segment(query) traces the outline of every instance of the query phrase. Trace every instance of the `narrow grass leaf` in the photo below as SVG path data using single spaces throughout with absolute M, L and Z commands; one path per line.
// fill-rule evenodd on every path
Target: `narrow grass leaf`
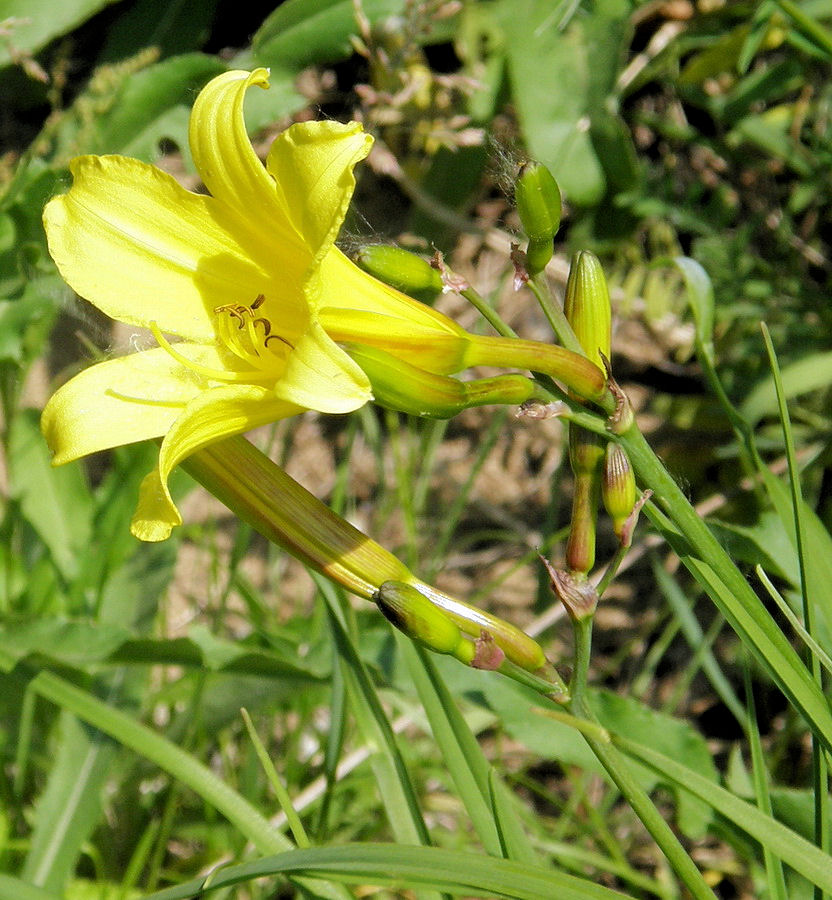
M 53 673 L 43 671 L 31 677 L 30 687 L 44 698 L 62 707 L 156 765 L 173 777 L 189 787 L 205 801 L 224 815 L 249 840 L 262 852 L 273 852 L 286 849 L 290 846 L 288 839 L 273 829 L 267 820 L 247 801 L 200 762 L 177 746 L 123 712 L 108 705 L 94 696 Z M 5 666 L 10 662 L 6 654 L 0 662 Z
M 343 664 L 348 686 L 348 696 L 362 736 L 371 749 L 370 762 L 377 780 L 380 797 L 385 807 L 391 827 L 397 839 L 405 843 L 429 844 L 429 839 L 408 770 L 396 743 L 396 739 L 368 673 L 350 639 L 343 622 L 335 588 L 323 578 L 313 575 L 321 593 L 326 602 L 334 638 Z
M 495 793 L 499 787 L 492 782 L 496 776 L 457 706 L 455 701 L 427 652 L 401 635 L 398 644 L 407 664 L 443 759 L 474 827 L 486 851 L 492 855 L 513 857 L 507 852 L 508 848 L 530 848 L 518 819 L 509 804 L 495 802 Z
M 336 847 L 322 847 L 295 851 L 216 871 L 207 879 L 198 879 L 146 896 L 143 900 L 187 900 L 210 889 L 222 888 L 259 878 L 283 874 L 314 875 L 353 884 L 368 884 L 394 888 L 430 888 L 468 897 L 505 898 L 511 900 L 621 900 L 622 894 L 568 874 L 503 859 L 438 848 L 405 846 L 394 844 L 349 844 Z
M 832 857 L 749 803 L 738 798 L 730 792 L 676 761 L 632 740 L 614 736 L 614 743 L 623 751 L 646 765 L 666 780 L 672 780 L 682 789 L 700 798 L 740 830 L 753 838 L 814 884 L 828 891 L 832 891 Z
M 751 752 L 752 773 L 755 793 L 758 807 L 768 816 L 772 816 L 772 808 L 768 785 L 768 773 L 757 721 L 755 701 L 748 662 L 746 658 L 744 668 L 744 681 L 746 700 L 747 717 L 746 732 Z M 762 845 L 768 886 L 772 900 L 788 900 L 782 863 L 779 857 L 766 845 Z

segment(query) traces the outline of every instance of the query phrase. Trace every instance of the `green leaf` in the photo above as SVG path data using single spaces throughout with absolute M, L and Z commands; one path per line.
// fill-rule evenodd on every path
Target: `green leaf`
M 480 679 L 475 677 L 460 682 L 481 695 L 509 734 L 540 757 L 577 765 L 589 771 L 601 771 L 600 765 L 580 734 L 567 724 L 534 714 L 534 710 L 540 706 L 540 698 L 526 689 L 502 679 Z M 648 733 L 655 738 L 656 746 L 675 758 L 685 758 L 704 777 L 717 780 L 716 770 L 704 739 L 686 723 L 652 710 L 632 698 L 618 696 L 606 691 L 593 691 L 589 700 L 602 725 L 636 738 Z M 693 836 L 702 835 L 710 820 L 710 810 L 698 800 L 677 790 L 679 827 L 687 834 Z M 653 774 L 643 769 L 636 773 L 644 790 L 651 790 L 659 782 Z
M 614 742 L 626 753 L 648 766 L 664 780 L 669 780 L 697 796 L 739 829 L 767 847 L 784 862 L 815 884 L 827 891 L 832 890 L 832 857 L 749 803 L 740 799 L 675 759 L 660 753 L 653 748 L 628 739 L 615 738 Z
M 227 887 L 257 878 L 285 874 L 309 874 L 353 884 L 367 883 L 394 888 L 430 888 L 468 897 L 507 898 L 511 900 L 542 900 L 547 897 L 563 900 L 622 900 L 620 893 L 568 874 L 484 855 L 429 847 L 411 847 L 394 844 L 348 844 L 336 847 L 320 847 L 295 851 L 217 870 L 210 878 L 210 888 Z M 206 889 L 205 878 L 200 878 L 147 896 L 144 900 L 187 900 Z
M 688 257 L 677 257 L 672 260 L 682 273 L 687 287 L 687 297 L 694 319 L 697 338 L 703 345 L 708 346 L 711 342 L 713 337 L 714 317 L 714 297 L 712 283 L 704 268 L 696 261 Z
M 52 0 L 3 0 L 0 4 L 0 21 L 12 18 L 18 20 L 9 39 L 0 42 L 0 68 L 13 62 L 12 51 L 34 53 L 52 40 L 68 32 L 90 18 L 102 9 L 119 0 L 62 0 L 58 4 Z
M 67 712 L 60 716 L 57 728 L 58 745 L 45 789 L 36 806 L 34 827 L 31 835 L 29 848 L 22 874 L 24 879 L 49 890 L 61 891 L 75 869 L 82 846 L 100 820 L 103 809 L 103 791 L 111 772 L 111 766 L 117 747 L 99 732 L 87 728 Z
M 0 873 L 0 900 L 64 900 L 63 895 L 49 891 L 7 874 Z
M 560 31 L 557 23 L 566 5 L 532 0 L 504 0 L 495 8 L 506 34 L 505 50 L 512 96 L 529 154 L 549 168 L 569 201 L 580 206 L 591 206 L 599 201 L 606 188 L 603 171 L 584 124 L 590 105 L 591 53 L 582 30 L 577 24 Z
M 55 468 L 51 466 L 49 452 L 38 425 L 38 414 L 33 410 L 23 410 L 13 419 L 10 430 L 9 453 L 9 471 L 11 495 L 19 502 L 24 516 L 48 548 L 56 565 L 66 579 L 71 580 L 78 568 L 79 558 L 88 550 L 91 530 L 92 500 L 80 467 L 74 464 Z
M 832 382 L 832 352 L 812 353 L 782 368 L 781 377 L 786 398 L 791 399 L 813 391 L 828 388 Z M 751 424 L 755 424 L 765 417 L 777 415 L 778 406 L 773 377 L 769 376 L 754 387 L 743 402 L 740 410 L 742 414 Z
M 257 64 L 296 71 L 316 63 L 333 62 L 347 57 L 354 51 L 350 38 L 358 33 L 353 0 L 289 0 L 282 4 L 265 20 L 252 39 L 252 52 Z M 405 0 L 362 0 L 361 9 L 371 23 L 403 12 Z
M 192 626 L 188 638 L 166 639 L 139 638 L 131 628 L 113 623 L 41 617 L 27 622 L 6 624 L 0 635 L 0 646 L 10 658 L 19 661 L 34 656 L 79 669 L 102 663 L 143 665 L 156 664 L 175 665 L 209 671 L 251 675 L 310 684 L 320 684 L 326 681 L 325 674 L 302 667 L 295 657 L 287 659 L 277 653 L 218 638 L 201 625 Z
M 159 142 L 164 139 L 172 140 L 189 159 L 188 140 L 188 121 L 194 96 L 211 78 L 226 70 L 226 66 L 216 57 L 194 53 L 171 58 L 137 72 L 126 80 L 111 108 L 100 120 L 95 140 L 85 151 L 93 153 L 120 153 L 150 161 L 159 156 Z

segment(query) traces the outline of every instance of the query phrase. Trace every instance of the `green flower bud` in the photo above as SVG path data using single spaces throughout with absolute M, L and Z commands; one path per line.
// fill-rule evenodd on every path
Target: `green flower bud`
M 453 656 L 470 666 L 476 655 L 475 644 L 466 638 L 450 617 L 413 586 L 401 582 L 387 581 L 380 586 L 373 598 L 386 618 L 397 628 L 410 638 L 435 652 Z
M 570 425 L 569 436 L 569 456 L 575 479 L 570 529 L 566 551 L 567 564 L 573 573 L 586 573 L 591 570 L 595 562 L 597 510 L 600 490 L 601 470 L 604 457 L 604 443 L 601 437 L 585 430 Z
M 378 279 L 408 294 L 434 297 L 444 291 L 441 273 L 422 257 L 398 247 L 390 245 L 377 244 L 363 247 L 356 255 L 355 260 L 360 267 Z
M 636 502 L 636 487 L 634 474 L 626 452 L 618 444 L 611 442 L 606 447 L 602 485 L 602 496 L 605 507 L 612 520 L 615 533 L 620 539 L 624 527 L 632 513 Z
M 522 225 L 529 238 L 529 243 L 526 253 L 526 269 L 531 276 L 543 270 L 551 258 L 553 251 L 553 240 L 558 230 L 562 212 L 562 202 L 559 188 L 553 176 L 543 164 L 534 161 L 526 164 L 521 168 L 515 187 L 515 201 Z
M 596 256 L 588 251 L 580 251 L 573 257 L 567 282 L 564 307 L 566 317 L 588 357 L 600 367 L 604 369 L 603 357 L 609 359 L 611 351 L 611 309 L 607 284 L 600 262 Z

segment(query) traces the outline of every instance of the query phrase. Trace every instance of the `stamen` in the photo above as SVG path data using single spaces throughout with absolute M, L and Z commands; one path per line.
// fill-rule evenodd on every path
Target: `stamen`
M 293 350 L 295 349 L 294 345 L 285 338 L 280 335 L 276 334 L 271 334 L 265 337 L 264 343 L 264 347 L 268 347 L 269 342 L 273 340 L 277 340 L 283 343 L 288 347 Z
M 258 373 L 254 371 L 244 373 L 225 370 L 214 369 L 192 361 L 177 351 L 164 336 L 153 320 L 148 327 L 161 348 L 165 350 L 171 357 L 184 366 L 209 379 L 237 383 L 250 383 Z

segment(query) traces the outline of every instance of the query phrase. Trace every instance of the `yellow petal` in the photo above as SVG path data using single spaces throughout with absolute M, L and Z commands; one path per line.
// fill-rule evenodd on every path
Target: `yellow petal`
M 75 181 L 69 192 L 50 201 L 43 214 L 50 252 L 66 282 L 78 293 L 111 317 L 141 327 L 155 320 L 161 329 L 197 341 L 212 340 L 214 332 L 214 307 L 235 302 L 250 302 L 259 294 L 275 292 L 267 277 L 223 224 L 221 212 L 210 198 L 188 193 L 163 171 L 130 158 L 85 156 L 72 160 L 71 169 Z
M 317 313 L 319 321 L 333 340 L 375 346 L 420 368 L 439 374 L 449 374 L 464 368 L 469 337 L 463 329 L 445 315 L 384 284 L 357 267 L 333 246 L 321 262 L 322 295 Z
M 326 308 L 327 320 L 326 329 L 333 337 L 338 325 L 337 310 L 342 309 L 376 313 L 388 317 L 388 325 L 394 321 L 400 322 L 399 327 L 428 336 L 452 335 L 457 336 L 466 334 L 462 328 L 442 313 L 414 299 L 379 281 L 359 268 L 336 247 L 332 247 L 321 261 L 321 274 L 325 292 L 321 302 L 322 312 Z M 359 338 L 343 338 L 353 340 Z
M 159 347 L 100 363 L 82 371 L 59 389 L 49 400 L 42 415 L 41 428 L 54 455 L 54 464 L 61 464 L 100 450 L 161 436 L 181 414 L 184 406 L 205 388 L 205 382 Z M 215 368 L 224 366 L 213 348 L 179 343 L 176 350 L 195 363 Z
M 275 386 L 275 395 L 303 407 L 329 413 L 344 413 L 357 409 L 372 398 L 369 380 L 361 368 L 339 347 L 331 339 L 317 322 L 312 321 L 294 349 L 288 356 L 286 368 Z
M 372 137 L 364 132 L 362 126 L 355 122 L 345 124 L 329 121 L 296 123 L 278 136 L 273 143 L 266 162 L 267 169 L 274 178 L 287 216 L 310 248 L 315 260 L 321 259 L 334 242 L 342 223 L 355 188 L 354 166 L 366 157 L 372 144 Z
M 312 259 L 312 253 L 288 216 L 275 183 L 253 150 L 246 129 L 243 111 L 245 91 L 252 85 L 268 87 L 268 71 L 261 68 L 252 72 L 230 71 L 211 80 L 198 95 L 190 117 L 189 140 L 194 161 L 205 186 L 235 221 L 235 232 L 247 235 L 251 252 L 264 264 L 270 255 L 287 281 L 299 284 Z
M 185 408 L 163 439 L 157 468 L 146 476 L 140 488 L 138 505 L 131 524 L 131 531 L 137 538 L 147 541 L 160 541 L 168 538 L 173 527 L 181 524 L 181 517 L 169 493 L 167 482 L 172 469 L 189 455 L 206 446 L 222 439 L 298 413 L 300 408 L 284 400 L 278 399 L 267 389 L 249 385 L 216 387 L 195 397 Z

